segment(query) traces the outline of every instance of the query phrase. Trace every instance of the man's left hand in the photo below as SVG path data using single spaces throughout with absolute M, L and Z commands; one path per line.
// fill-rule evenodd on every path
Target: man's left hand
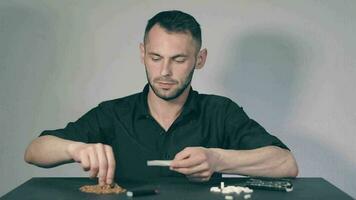
M 182 152 L 177 153 L 171 164 L 170 169 L 186 175 L 189 180 L 194 181 L 200 181 L 198 182 L 208 181 L 212 175 L 216 171 L 216 167 L 218 162 L 218 154 L 212 150 L 207 148 L 199 147 L 188 147 L 181 151 Z

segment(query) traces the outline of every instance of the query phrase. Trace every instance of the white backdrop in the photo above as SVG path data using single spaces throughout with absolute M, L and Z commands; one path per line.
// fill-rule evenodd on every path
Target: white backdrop
M 212 93 L 230 97 L 243 107 L 250 116 L 258 121 L 268 130 L 283 140 L 294 152 L 300 168 L 300 176 L 323 177 L 356 198 L 356 145 L 356 95 L 352 88 L 356 87 L 356 40 L 354 35 L 356 30 L 356 1 L 311 1 L 307 0 L 269 1 L 167 1 L 65 0 L 1 0 L 0 5 L 0 192 L 0 197 L 33 176 L 85 176 L 78 165 L 72 164 L 51 169 L 42 169 L 28 165 L 22 160 L 25 147 L 43 130 L 61 128 L 104 100 L 116 98 L 141 91 L 146 81 L 143 67 L 140 62 L 138 45 L 142 40 L 144 28 L 148 19 L 161 10 L 180 9 L 194 15 L 202 26 L 204 47 L 208 48 L 208 58 L 205 68 L 195 73 L 193 88 L 203 93 Z

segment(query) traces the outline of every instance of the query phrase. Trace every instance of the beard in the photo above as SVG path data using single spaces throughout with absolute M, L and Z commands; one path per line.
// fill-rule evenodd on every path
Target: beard
M 162 91 L 162 89 L 160 89 L 157 87 L 155 87 L 154 82 L 160 81 L 172 83 L 179 83 L 179 82 L 175 80 L 168 77 L 159 77 L 152 80 L 151 79 L 147 71 L 147 67 L 146 70 L 146 76 L 149 84 L 155 95 L 164 100 L 169 101 L 175 99 L 181 95 L 190 84 L 194 73 L 195 67 L 196 66 L 194 66 L 187 76 L 184 79 L 182 83 L 178 85 L 178 87 L 169 92 Z

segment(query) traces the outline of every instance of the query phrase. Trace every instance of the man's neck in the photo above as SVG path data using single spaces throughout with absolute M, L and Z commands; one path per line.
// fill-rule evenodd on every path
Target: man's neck
M 153 92 L 151 88 L 149 88 L 148 96 L 147 97 L 147 101 L 150 113 L 155 120 L 167 131 L 172 124 L 180 114 L 182 112 L 184 104 L 186 101 L 188 97 L 190 89 L 189 85 L 180 96 L 176 98 L 169 101 L 163 99 L 159 97 Z

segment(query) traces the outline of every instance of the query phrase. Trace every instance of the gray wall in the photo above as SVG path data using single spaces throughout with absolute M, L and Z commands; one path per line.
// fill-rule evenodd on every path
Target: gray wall
M 107 0 L 103 1 L 65 0 L 52 1 L 42 0 L 1 0 L 0 5 L 0 179 L 0 197 L 33 176 L 85 176 L 78 165 L 72 164 L 51 169 L 41 169 L 26 164 L 23 160 L 23 154 L 26 147 L 42 130 L 60 128 L 73 121 L 100 102 L 140 91 L 145 83 L 144 67 L 140 64 L 138 45 L 142 41 L 143 31 L 147 19 L 160 10 L 181 9 L 194 15 L 202 25 L 204 46 L 208 48 L 209 53 L 206 67 L 195 74 L 194 88 L 201 92 L 218 94 L 230 97 L 244 107 L 248 114 L 265 126 L 267 130 L 281 138 L 293 151 L 299 164 L 301 176 L 323 177 L 356 198 L 356 144 L 356 95 L 353 89 L 356 85 L 356 41 L 355 37 L 356 25 L 356 1 L 312 1 L 308 0 L 270 1 L 196 1 L 192 2 L 146 1 L 125 1 Z

